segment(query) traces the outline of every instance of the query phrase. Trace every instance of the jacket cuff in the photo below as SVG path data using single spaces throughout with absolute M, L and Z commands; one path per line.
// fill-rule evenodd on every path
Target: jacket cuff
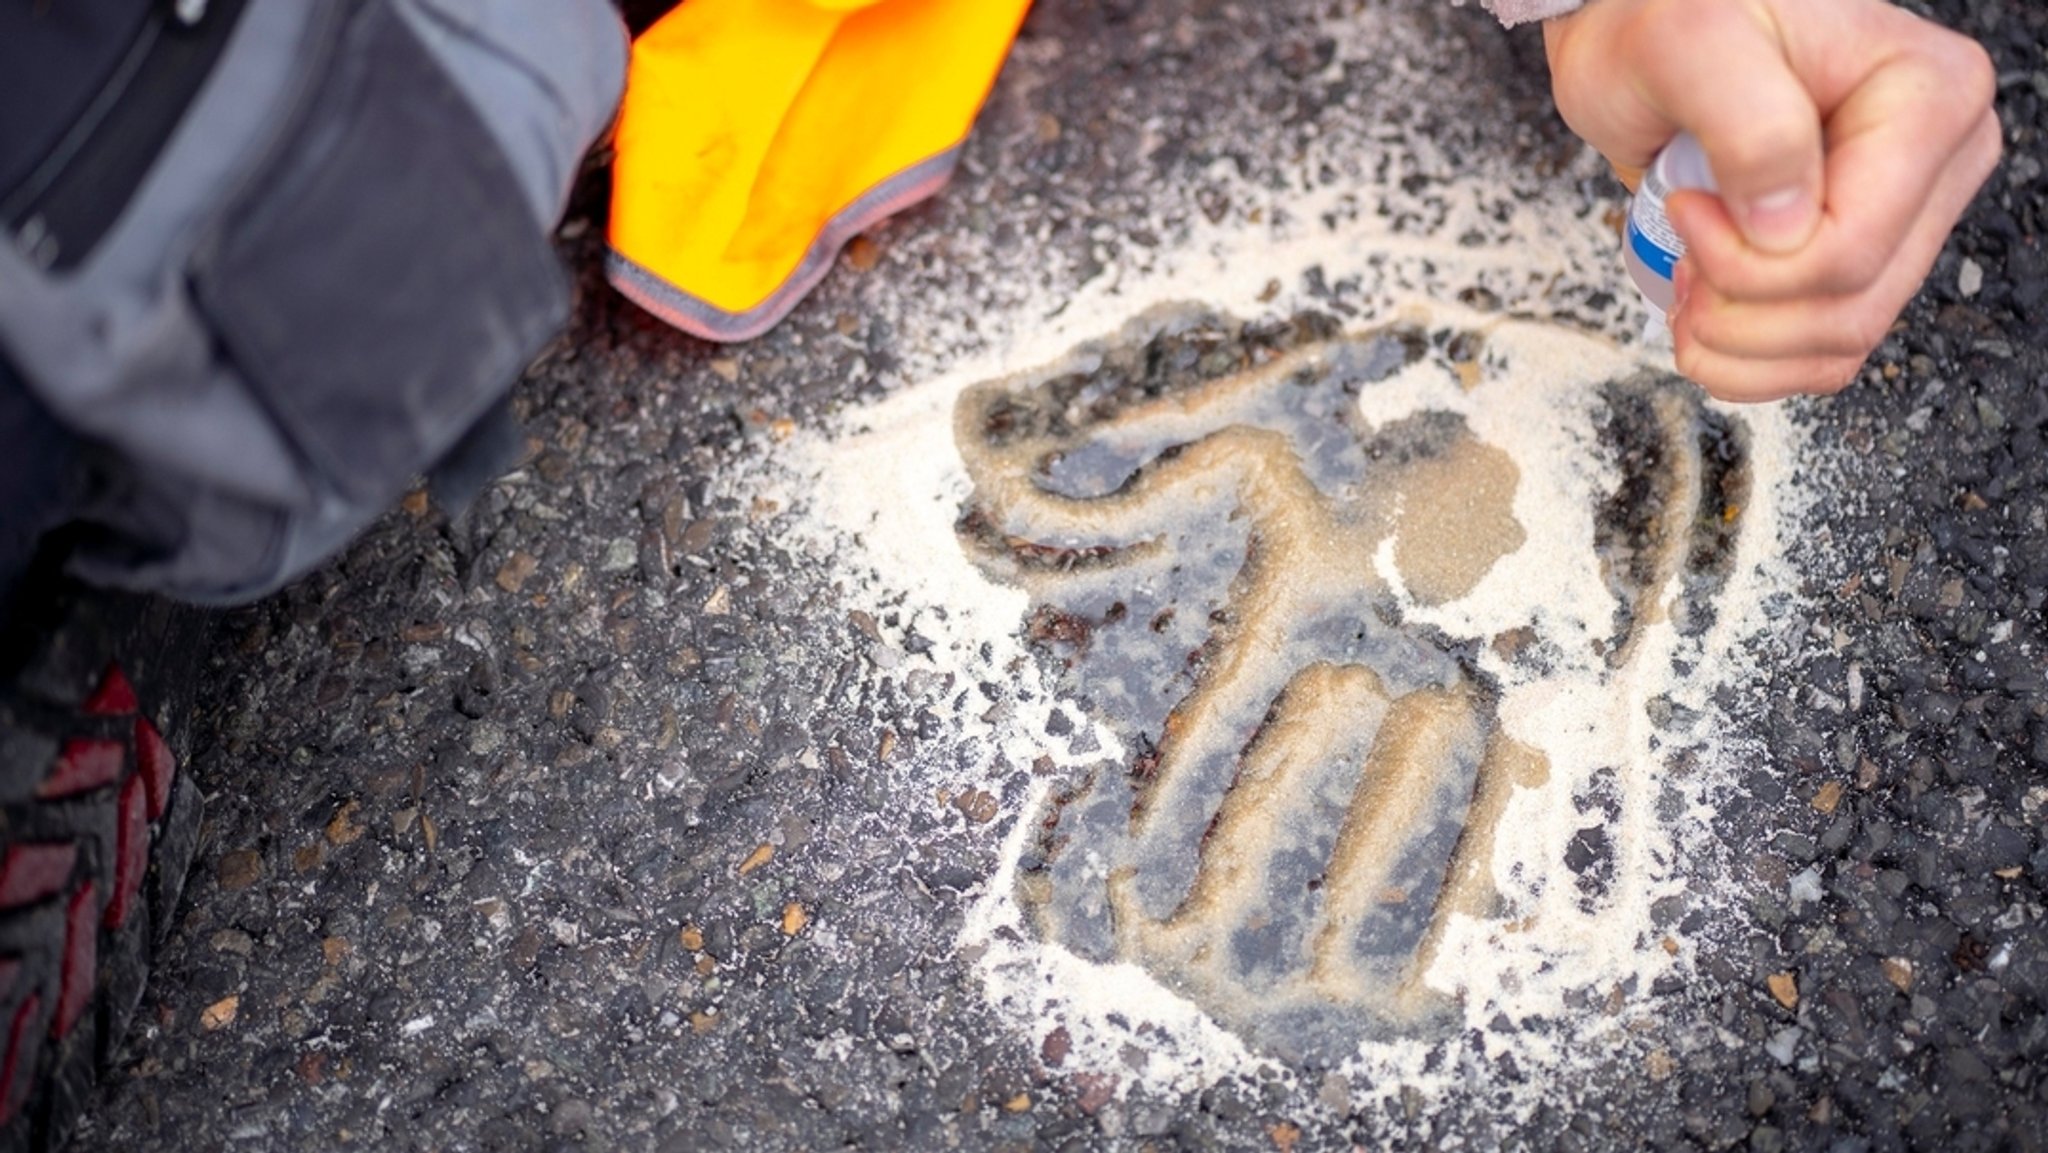
M 1497 17 L 1504 26 L 1512 27 L 1524 23 L 1566 14 L 1580 7 L 1584 0 L 1483 0 L 1485 7 Z

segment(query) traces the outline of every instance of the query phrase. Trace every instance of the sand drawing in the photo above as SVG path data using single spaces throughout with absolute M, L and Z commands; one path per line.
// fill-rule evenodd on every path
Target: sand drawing
M 983 572 L 1029 592 L 1027 634 L 1058 667 L 1063 694 L 1124 735 L 1130 755 L 1053 791 L 1018 873 L 1017 899 L 1041 938 L 1095 962 L 1132 962 L 1233 1030 L 1270 1049 L 1341 1052 L 1358 1031 L 1423 1028 L 1444 1006 L 1420 980 L 1448 916 L 1501 913 L 1488 865 L 1497 825 L 1512 790 L 1540 786 L 1550 770 L 1543 754 L 1508 737 L 1496 722 L 1497 685 L 1474 657 L 1483 649 L 1538 669 L 1564 645 L 1588 645 L 1618 669 L 1652 620 L 1702 630 L 1740 522 L 1747 471 L 1741 428 L 1703 407 L 1683 382 L 1642 376 L 1603 384 L 1599 451 L 1611 454 L 1618 483 L 1592 517 L 1595 548 L 1557 562 L 1599 567 L 1615 604 L 1607 636 L 1545 636 L 1539 621 L 1490 636 L 1455 636 L 1411 618 L 1474 593 L 1502 558 L 1536 547 L 1514 509 L 1527 480 L 1507 453 L 1480 440 L 1458 413 L 1422 410 L 1375 426 L 1362 417 L 1359 396 L 1425 359 L 1467 375 L 1486 357 L 1485 332 L 1399 328 L 1350 333 L 1318 314 L 1252 326 L 1190 309 L 1142 317 L 1121 335 L 1047 369 L 967 389 L 955 409 L 955 437 L 974 484 L 956 531 Z

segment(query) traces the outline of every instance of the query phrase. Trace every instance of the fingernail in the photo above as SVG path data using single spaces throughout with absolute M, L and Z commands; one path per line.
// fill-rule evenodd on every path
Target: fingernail
M 1693 286 L 1694 275 L 1689 262 L 1682 260 L 1675 266 L 1673 273 L 1673 298 L 1669 313 L 1673 318 L 1682 311 L 1688 299 Z
M 1745 235 L 1754 246 L 1772 252 L 1788 252 L 1806 243 L 1815 222 L 1816 208 L 1813 199 L 1803 187 L 1789 187 L 1752 199 L 1744 215 Z

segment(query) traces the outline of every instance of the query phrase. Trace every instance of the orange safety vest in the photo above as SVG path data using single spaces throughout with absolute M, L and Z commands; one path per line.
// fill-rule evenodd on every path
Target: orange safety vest
M 882 219 L 936 192 L 945 182 L 1022 20 L 1030 0 L 687 0 L 636 39 L 617 127 L 607 273 L 618 290 L 657 316 L 695 335 L 722 342 L 751 339 L 775 324 L 823 277 L 841 246 Z

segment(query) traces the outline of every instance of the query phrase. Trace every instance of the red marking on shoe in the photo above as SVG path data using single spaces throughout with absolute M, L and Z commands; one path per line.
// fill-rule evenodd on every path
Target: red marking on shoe
M 131 684 L 117 664 L 110 664 L 99 685 L 83 704 L 82 711 L 92 716 L 122 716 L 137 713 L 140 707 L 138 699 Z
M 17 1007 L 8 1031 L 4 1060 L 0 1060 L 0 1125 L 9 1121 L 16 1115 L 27 1093 L 17 1091 L 17 1075 L 22 1070 L 25 1045 L 29 1035 L 29 1030 L 40 1007 L 40 996 L 32 994 Z
M 122 787 L 117 806 L 117 831 L 113 887 L 103 918 L 103 924 L 110 929 L 118 929 L 125 923 L 140 893 L 148 862 L 149 840 L 149 825 L 146 813 L 148 802 L 143 777 L 137 776 L 129 779 Z
M 134 735 L 138 772 L 147 789 L 149 821 L 161 819 L 168 806 L 170 793 L 177 766 L 176 760 L 166 741 L 146 717 L 138 717 L 135 724 Z
M 67 1036 L 89 1005 L 96 975 L 97 928 L 95 914 L 95 885 L 88 880 L 72 894 L 67 911 L 58 998 L 50 1029 L 52 1038 L 60 1041 Z
M 45 799 L 69 796 L 108 785 L 120 777 L 126 752 L 125 744 L 118 740 L 95 738 L 71 738 L 63 747 L 50 772 L 38 790 L 38 796 Z
M 40 901 L 62 890 L 71 878 L 77 853 L 76 842 L 16 844 L 9 846 L 0 864 L 0 908 L 11 908 Z

